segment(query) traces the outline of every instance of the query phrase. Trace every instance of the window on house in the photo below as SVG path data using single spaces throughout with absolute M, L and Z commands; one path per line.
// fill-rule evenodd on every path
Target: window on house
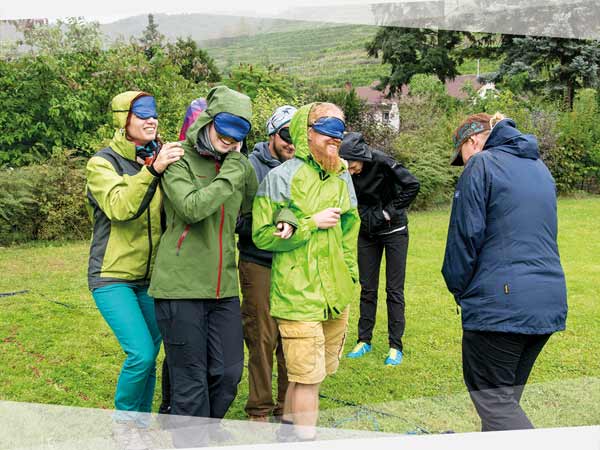
M 390 116 L 389 112 L 383 112 L 383 120 L 388 121 L 389 121 L 390 117 Z

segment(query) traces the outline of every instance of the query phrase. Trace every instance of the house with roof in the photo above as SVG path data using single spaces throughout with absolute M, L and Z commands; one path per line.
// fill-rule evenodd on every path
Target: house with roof
M 375 81 L 369 86 L 362 86 L 354 88 L 357 96 L 365 102 L 373 117 L 378 123 L 387 125 L 398 131 L 400 127 L 399 103 L 401 98 L 409 95 L 409 89 L 407 85 L 402 85 L 401 94 L 392 96 L 388 98 L 389 91 L 387 88 L 383 91 L 377 90 L 376 87 L 380 81 Z M 493 83 L 482 83 L 477 75 L 459 75 L 455 79 L 446 81 L 446 90 L 448 95 L 458 99 L 464 100 L 469 95 L 462 89 L 469 84 L 483 97 L 491 92 L 496 92 Z M 352 84 L 346 81 L 345 88 L 349 92 L 352 88 Z

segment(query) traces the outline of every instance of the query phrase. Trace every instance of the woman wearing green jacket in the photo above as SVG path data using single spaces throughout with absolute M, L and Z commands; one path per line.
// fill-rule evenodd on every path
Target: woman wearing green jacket
M 86 186 L 87 206 L 93 226 L 88 269 L 88 283 L 97 307 L 115 335 L 127 356 L 118 379 L 115 397 L 116 421 L 126 427 L 132 427 L 137 418 L 138 425 L 143 425 L 142 416 L 135 412 L 151 412 L 155 381 L 155 361 L 160 347 L 161 337 L 155 320 L 153 299 L 146 293 L 161 229 L 161 196 L 158 187 L 159 179 L 167 166 L 179 160 L 184 155 L 180 143 L 168 143 L 161 147 L 157 135 L 158 119 L 154 97 L 147 93 L 138 91 L 128 91 L 114 97 L 111 104 L 115 132 L 109 146 L 99 151 L 89 160 L 86 170 L 87 182 Z
M 171 414 L 178 415 L 222 418 L 235 397 L 243 368 L 243 341 L 238 282 L 235 255 L 235 226 L 239 211 L 250 212 L 257 187 L 256 175 L 247 158 L 240 151 L 251 124 L 251 98 L 223 86 L 211 89 L 206 99 L 207 106 L 187 131 L 183 146 L 186 155 L 166 171 L 161 183 L 165 198 L 166 229 L 161 239 L 149 292 L 156 300 L 156 318 L 164 340 L 171 388 Z

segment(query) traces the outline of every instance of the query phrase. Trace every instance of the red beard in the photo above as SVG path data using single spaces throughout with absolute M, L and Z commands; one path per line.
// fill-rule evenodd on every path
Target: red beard
M 342 163 L 337 150 L 333 153 L 328 152 L 328 147 L 323 148 L 311 148 L 310 150 L 314 158 L 325 171 L 330 172 L 337 172 L 341 167 Z

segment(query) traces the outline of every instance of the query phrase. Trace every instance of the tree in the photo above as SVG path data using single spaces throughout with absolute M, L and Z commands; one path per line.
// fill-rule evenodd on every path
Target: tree
M 466 32 L 415 28 L 384 27 L 379 29 L 372 41 L 367 44 L 366 48 L 369 56 L 377 58 L 381 52 L 382 64 L 391 64 L 391 74 L 382 78 L 377 88 L 383 90 L 389 87 L 389 97 L 400 91 L 403 85 L 409 83 L 413 75 L 420 73 L 436 75 L 442 82 L 454 78 L 459 74 L 458 67 L 462 62 L 463 58 L 461 50 L 457 48 L 464 40 Z
M 545 92 L 551 97 L 561 96 L 567 109 L 572 110 L 576 91 L 585 87 L 598 87 L 600 76 L 600 41 L 592 40 L 566 39 L 549 37 L 517 36 L 506 36 L 501 41 L 499 48 L 494 50 L 503 54 L 505 58 L 495 78 L 497 80 L 509 80 L 520 75 L 522 88 L 534 92 Z
M 155 23 L 153 14 L 148 14 L 148 24 L 146 28 L 145 28 L 139 41 L 143 48 L 146 55 L 149 60 L 157 53 L 157 51 L 163 47 L 165 36 L 158 31 L 158 24 Z
M 359 131 L 363 123 L 367 109 L 366 102 L 358 96 L 355 89 L 353 88 L 347 90 L 324 90 L 318 91 L 316 95 L 310 100 L 321 102 L 330 102 L 335 104 L 342 108 L 345 117 L 345 121 L 348 129 Z
M 198 83 L 203 81 L 212 82 L 217 82 L 221 80 L 221 76 L 217 67 L 214 61 L 205 50 L 199 48 L 196 42 L 190 36 L 186 39 L 178 38 L 176 42 L 167 46 L 168 57 L 175 66 L 179 67 L 179 73 L 185 78 L 193 82 Z
M 260 89 L 268 90 L 284 99 L 290 99 L 294 98 L 293 79 L 288 75 L 282 73 L 279 68 L 273 66 L 265 67 L 249 64 L 240 63 L 240 65 L 232 70 L 228 79 L 225 80 L 225 84 L 229 87 L 245 94 L 254 99 Z
M 156 96 L 160 115 L 160 133 L 165 140 L 176 139 L 182 116 L 191 98 L 200 95 L 206 86 L 199 86 L 182 77 L 168 58 L 155 58 L 148 60 L 138 45 L 118 43 L 104 50 L 97 26 L 84 23 L 76 19 L 70 19 L 66 23 L 60 22 L 55 25 L 37 27 L 24 31 L 24 40 L 31 50 L 21 55 L 0 60 L 0 151 L 0 165 L 20 166 L 42 161 L 64 149 L 73 149 L 76 155 L 85 156 L 99 149 L 113 132 L 109 114 L 110 99 L 117 93 L 128 90 L 144 90 Z

